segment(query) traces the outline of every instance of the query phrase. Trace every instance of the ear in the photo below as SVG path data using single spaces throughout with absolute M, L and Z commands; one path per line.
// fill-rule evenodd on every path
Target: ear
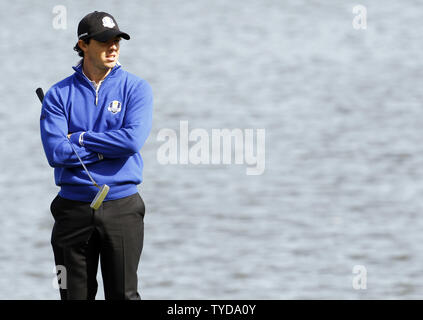
M 82 40 L 78 40 L 78 45 L 84 53 L 87 51 L 88 44 L 87 44 Z

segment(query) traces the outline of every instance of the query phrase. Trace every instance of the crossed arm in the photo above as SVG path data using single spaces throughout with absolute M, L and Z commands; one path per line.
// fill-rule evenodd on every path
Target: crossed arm
M 152 124 L 152 108 L 153 100 L 151 88 L 148 83 L 143 82 L 134 88 L 127 105 L 124 122 L 121 128 L 104 132 L 84 131 L 69 133 L 66 116 L 63 108 L 52 93 L 48 92 L 44 99 L 40 124 L 40 128 L 43 145 L 50 166 L 55 167 L 76 167 L 81 165 L 70 144 L 72 143 L 81 159 L 87 164 L 98 162 L 104 158 L 113 158 L 128 157 L 140 151 L 150 132 Z M 83 142 L 81 145 L 79 137 L 83 133 Z

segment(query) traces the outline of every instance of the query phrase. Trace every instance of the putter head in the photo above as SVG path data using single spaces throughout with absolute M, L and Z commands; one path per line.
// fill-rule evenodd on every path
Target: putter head
M 110 189 L 111 188 L 107 185 L 106 185 L 101 186 L 101 187 L 93 201 L 91 203 L 90 207 L 96 210 L 100 207 L 102 203 Z

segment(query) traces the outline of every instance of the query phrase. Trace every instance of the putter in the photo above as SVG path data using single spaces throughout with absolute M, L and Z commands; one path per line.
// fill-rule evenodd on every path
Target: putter
M 79 160 L 89 177 L 91 181 L 99 190 L 92 202 L 91 201 L 90 207 L 96 210 L 100 207 L 103 201 L 108 193 L 110 189 L 110 187 L 109 186 L 105 184 L 100 187 L 92 177 L 82 160 L 79 156 L 76 150 L 72 144 L 71 142 L 70 144 L 75 154 Z M 44 94 L 42 88 L 36 88 L 36 93 L 42 104 L 44 98 Z

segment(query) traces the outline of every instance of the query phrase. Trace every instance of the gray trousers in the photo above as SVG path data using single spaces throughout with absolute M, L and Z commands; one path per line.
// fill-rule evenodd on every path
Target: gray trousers
M 105 299 L 124 300 L 139 300 L 137 271 L 143 245 L 145 208 L 144 203 L 140 195 L 136 194 L 123 198 L 104 202 L 98 210 L 90 209 L 90 203 L 65 199 L 59 196 L 52 201 L 50 209 L 55 220 L 51 240 L 58 276 L 61 300 L 95 300 L 98 286 L 96 278 L 99 260 L 100 260 L 105 295 Z

